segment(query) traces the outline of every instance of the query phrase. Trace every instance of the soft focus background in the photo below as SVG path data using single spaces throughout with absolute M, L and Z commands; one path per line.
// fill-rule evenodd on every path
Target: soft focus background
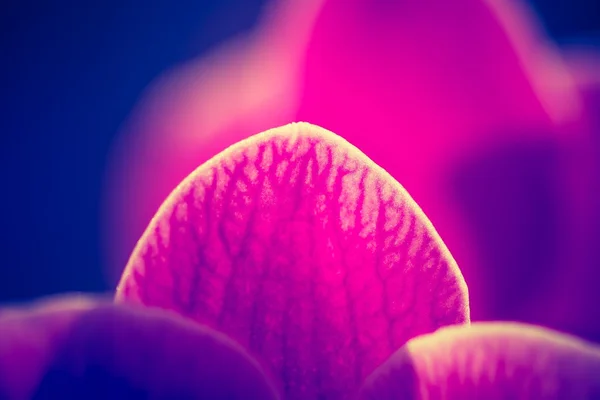
M 111 160 L 111 151 L 129 115 L 142 98 L 148 85 L 168 69 L 197 58 L 234 37 L 250 30 L 257 21 L 266 2 L 257 0 L 209 0 L 172 2 L 159 0 L 139 1 L 33 2 L 9 0 L 0 13 L 0 99 L 0 169 L 2 186 L 0 248 L 3 257 L 0 266 L 0 302 L 21 301 L 49 294 L 70 291 L 103 292 L 114 289 L 114 271 L 107 272 L 107 264 L 111 263 L 102 234 L 106 224 L 103 208 L 106 172 Z M 565 49 L 577 45 L 600 46 L 600 3 L 593 0 L 535 0 L 530 3 L 553 41 Z M 464 185 L 479 185 L 490 179 L 511 179 L 510 174 L 493 177 L 506 161 L 502 154 L 485 154 L 474 166 L 480 175 L 469 175 Z M 509 156 L 524 165 L 548 163 L 547 155 L 525 149 Z M 598 90 L 583 93 L 592 105 L 590 115 L 600 116 Z M 477 204 L 487 201 L 464 189 L 464 204 L 477 211 Z M 551 237 L 553 229 L 560 229 L 544 218 L 531 222 Z M 585 78 L 596 73 L 585 60 L 574 64 Z M 600 341 L 597 327 L 578 329 L 576 333 Z M 540 249 L 514 251 L 524 257 L 519 261 L 528 266 L 526 258 Z M 596 256 L 584 270 L 587 274 L 600 268 Z M 541 190 L 545 199 L 539 208 L 553 203 L 552 193 Z M 583 167 L 587 177 L 598 173 L 594 163 Z M 537 283 L 534 279 L 519 282 L 534 291 Z M 514 260 L 508 259 L 499 266 L 508 268 Z M 536 197 L 531 197 L 532 209 L 536 209 Z M 595 195 L 597 187 L 591 185 L 588 191 Z M 552 261 L 534 260 L 535 265 Z M 569 260 L 562 262 L 568 272 Z M 552 239 L 542 240 L 546 246 Z M 519 309 L 518 303 L 509 306 Z
M 120 127 L 150 82 L 166 69 L 201 54 L 223 41 L 252 27 L 263 5 L 261 0 L 209 0 L 172 2 L 167 0 L 147 1 L 9 1 L 2 4 L 0 14 L 0 82 L 1 104 L 0 111 L 2 195 L 1 200 L 1 248 L 3 257 L 0 272 L 0 300 L 5 301 L 20 300 L 65 291 L 106 291 L 109 287 L 103 276 L 100 231 L 101 192 L 110 147 L 117 136 Z

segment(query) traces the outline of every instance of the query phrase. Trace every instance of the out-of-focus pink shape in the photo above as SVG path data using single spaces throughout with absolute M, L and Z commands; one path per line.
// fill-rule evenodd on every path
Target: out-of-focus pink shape
M 140 240 L 125 270 L 116 295 L 117 301 L 170 309 L 229 335 L 248 349 L 272 375 L 283 397 L 287 399 L 350 399 L 364 378 L 399 347 L 412 338 L 451 324 L 469 324 L 469 310 L 467 288 L 457 265 L 427 218 L 400 184 L 348 142 L 328 131 L 305 122 L 273 129 L 236 144 L 201 166 L 182 182 L 163 205 Z
M 298 118 L 316 123 L 340 132 L 406 186 L 431 219 L 455 256 L 472 288 L 473 318 L 530 318 L 538 311 L 530 309 L 528 294 L 545 285 L 543 276 L 551 274 L 566 261 L 551 240 L 545 242 L 544 250 L 534 249 L 536 236 L 541 238 L 544 233 L 536 230 L 536 221 L 527 220 L 532 207 L 528 185 L 517 182 L 538 166 L 528 160 L 528 152 L 558 149 L 576 140 L 566 128 L 575 125 L 580 113 L 580 100 L 567 72 L 548 47 L 539 41 L 531 20 L 507 3 L 466 0 L 455 2 L 426 1 L 415 3 L 375 1 L 351 1 L 331 0 L 326 3 L 317 21 L 308 50 L 304 93 Z M 490 173 L 510 174 L 509 182 L 490 183 L 485 194 L 478 191 L 481 183 L 468 176 L 483 167 L 468 164 L 479 157 L 485 162 L 497 152 L 506 152 L 504 167 L 489 166 Z M 562 189 L 569 177 L 552 176 L 547 195 L 569 205 L 568 196 Z M 569 218 L 560 203 L 560 217 L 551 234 L 565 229 L 567 238 L 571 230 Z M 525 153 L 517 170 L 513 168 L 512 149 Z M 526 285 L 520 283 L 530 270 L 537 276 Z M 528 257 L 529 253 L 550 253 L 546 258 Z M 383 134 L 371 136 L 364 134 L 374 128 Z M 461 174 L 467 174 L 465 188 L 460 186 Z M 536 182 L 536 171 L 529 180 Z M 553 164 L 554 159 L 539 161 Z M 490 175 L 488 183 L 498 178 Z
M 600 348 L 576 338 L 549 330 L 523 324 L 505 323 L 476 323 L 468 327 L 447 327 L 429 335 L 425 335 L 414 339 L 396 353 L 368 378 L 361 392 L 360 399 L 385 400 L 405 398 L 410 399 L 581 399 L 597 399 L 600 395 Z
M 108 196 L 107 240 L 112 270 L 120 271 L 133 245 L 165 196 L 185 175 L 219 151 L 245 136 L 293 120 L 306 120 L 340 133 L 405 185 L 430 218 L 456 258 L 470 285 L 474 319 L 518 319 L 581 333 L 590 327 L 582 308 L 579 319 L 569 322 L 572 307 L 582 307 L 582 301 L 573 302 L 567 291 L 555 288 L 572 271 L 585 271 L 586 252 L 583 246 L 589 214 L 589 180 L 583 177 L 590 164 L 584 119 L 585 107 L 571 75 L 527 9 L 514 2 L 477 0 L 405 2 L 363 0 L 312 2 L 278 1 L 256 35 L 171 74 L 150 94 L 129 125 L 127 138 L 118 146 Z M 588 291 L 581 299 L 598 300 L 596 291 Z

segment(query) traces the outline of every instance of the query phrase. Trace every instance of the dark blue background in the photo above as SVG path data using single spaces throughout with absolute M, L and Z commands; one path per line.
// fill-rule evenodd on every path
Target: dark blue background
M 146 86 L 166 68 L 198 55 L 233 35 L 252 27 L 265 0 L 185 0 L 174 2 L 166 0 L 42 1 L 10 0 L 0 8 L 0 229 L 0 301 L 21 300 L 64 291 L 104 291 L 109 289 L 103 277 L 99 231 L 101 188 L 109 147 L 118 130 Z M 535 5 L 555 38 L 561 41 L 586 38 L 598 38 L 600 14 L 598 1 L 534 0 Z

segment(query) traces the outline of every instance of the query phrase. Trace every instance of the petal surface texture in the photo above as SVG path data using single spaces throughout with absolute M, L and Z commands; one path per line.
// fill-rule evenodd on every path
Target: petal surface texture
M 263 363 L 276 381 L 284 398 L 308 399 L 332 399 L 349 398 L 368 374 L 409 339 L 449 324 L 468 323 L 469 313 L 466 285 L 454 260 L 426 217 L 404 189 L 384 171 L 342 138 L 324 129 L 305 123 L 297 123 L 267 131 L 236 144 L 200 167 L 181 183 L 162 206 L 139 242 L 127 266 L 117 291 L 117 300 L 156 306 L 173 310 L 222 331 L 238 341 Z
M 29 306 L 0 311 L 0 398 L 4 400 L 83 399 L 158 399 L 276 399 L 274 390 L 257 364 L 236 344 L 221 334 L 167 311 L 112 304 L 108 299 L 104 302 L 83 297 L 67 297 L 48 300 Z
M 600 399 L 600 348 L 571 336 L 531 325 L 514 323 L 475 323 L 467 327 L 448 327 L 410 341 L 370 376 L 361 392 L 360 399 L 487 399 Z

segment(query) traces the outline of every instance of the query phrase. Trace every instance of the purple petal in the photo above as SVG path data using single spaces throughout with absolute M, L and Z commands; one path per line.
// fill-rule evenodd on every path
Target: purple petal
M 409 399 L 413 398 L 448 399 L 600 399 L 600 348 L 573 337 L 530 325 L 514 323 L 475 323 L 468 327 L 449 327 L 441 329 L 435 333 L 413 339 L 376 370 L 367 380 L 361 392 L 360 399 Z
M 47 301 L 23 308 L 2 311 L 0 317 L 0 398 L 9 400 L 40 399 L 195 399 L 207 396 L 212 399 L 275 399 L 274 392 L 256 363 L 235 344 L 220 334 L 165 311 L 120 306 L 91 299 L 67 297 L 63 299 Z

